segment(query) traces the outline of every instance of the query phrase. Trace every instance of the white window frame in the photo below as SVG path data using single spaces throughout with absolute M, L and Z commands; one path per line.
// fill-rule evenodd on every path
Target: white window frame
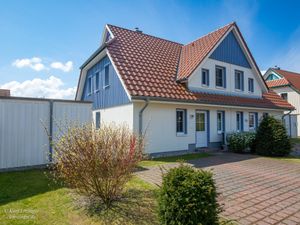
M 101 125 L 101 115 L 100 111 L 96 111 L 95 114 L 95 127 L 96 129 L 100 129 Z M 99 115 L 99 120 L 97 120 L 97 115 Z
M 225 111 L 217 111 L 217 132 L 218 134 L 222 134 L 224 131 L 224 118 L 223 118 L 225 113 L 223 112 Z M 220 116 L 221 121 L 221 126 L 219 130 L 219 114 Z
M 100 73 L 98 70 L 95 74 L 95 92 L 98 92 L 100 89 Z M 97 76 L 98 78 L 98 83 L 97 80 Z
M 243 79 L 244 81 L 243 77 L 244 75 L 243 71 L 237 70 L 236 69 L 234 74 L 235 82 L 234 80 L 235 90 L 239 91 L 243 91 Z M 239 81 L 239 86 L 241 87 L 236 87 L 236 83 L 237 85 L 236 80 L 238 76 L 240 80 Z
M 250 93 L 254 93 L 254 79 L 252 78 L 248 78 L 248 92 Z M 250 90 L 250 81 L 252 81 L 252 90 Z
M 249 112 L 248 116 L 249 126 L 248 124 L 249 127 L 250 132 L 251 131 L 256 130 L 256 113 L 252 112 Z M 249 119 L 253 116 L 253 121 L 253 125 L 250 126 L 250 120 L 252 120 L 252 119 Z
M 110 85 L 110 71 L 109 64 L 106 64 L 104 67 L 104 73 L 103 84 L 103 88 L 105 89 L 109 87 Z M 108 74 L 106 74 L 106 68 L 108 68 Z
M 88 79 L 88 85 L 87 83 L 88 87 L 87 86 L 88 89 L 88 95 L 91 95 L 93 91 L 93 81 L 92 76 L 89 76 Z
M 187 134 L 187 114 L 186 116 L 187 112 L 186 109 L 176 109 L 176 133 L 178 136 L 182 136 Z M 177 116 L 177 112 L 182 112 L 182 131 L 178 131 L 177 128 L 178 119 Z
M 236 131 L 238 132 L 242 132 L 243 131 L 242 128 L 243 127 L 242 123 L 243 123 L 242 119 L 243 115 L 242 117 L 242 112 L 236 112 L 236 120 L 235 118 L 236 122 Z M 237 118 L 239 114 L 239 120 L 238 122 Z M 239 130 L 238 128 L 239 126 Z
M 216 88 L 221 88 L 225 89 L 226 87 L 226 83 L 225 85 L 226 80 L 225 75 L 226 77 L 225 73 L 226 75 L 226 67 L 218 66 L 216 66 L 215 69 L 215 84 Z M 217 69 L 221 69 L 223 71 L 222 76 L 222 84 L 221 86 L 217 85 Z
M 209 70 L 204 68 L 202 68 L 201 73 L 201 82 L 202 86 L 204 86 L 208 87 L 209 85 Z M 205 76 L 206 83 L 203 83 L 203 76 Z

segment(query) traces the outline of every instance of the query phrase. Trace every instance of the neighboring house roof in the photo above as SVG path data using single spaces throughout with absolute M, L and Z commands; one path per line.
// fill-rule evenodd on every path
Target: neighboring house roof
M 208 94 L 201 94 L 192 92 L 187 88 L 185 83 L 181 83 L 180 80 L 187 78 L 192 74 L 195 69 L 208 55 L 215 47 L 229 30 L 234 26 L 240 35 L 240 31 L 235 23 L 231 23 L 185 46 L 181 44 L 135 31 L 111 25 L 107 25 L 108 30 L 114 38 L 106 43 L 107 53 L 111 60 L 121 79 L 128 94 L 133 98 L 147 97 L 161 99 L 166 99 L 178 101 L 205 102 L 211 102 L 211 104 L 230 105 L 248 106 L 268 108 L 293 108 L 289 103 L 285 104 L 280 96 L 268 93 L 263 95 L 263 99 L 253 98 L 235 97 L 222 95 Z M 253 58 L 249 51 L 251 60 L 253 60 L 255 69 L 259 71 Z M 267 89 L 263 79 L 261 79 L 265 90 Z
M 10 90 L 4 89 L 0 89 L 0 96 L 10 96 Z
M 293 72 L 279 69 L 273 68 L 270 69 L 283 78 L 280 79 L 269 81 L 266 82 L 268 86 L 269 87 L 273 87 L 271 88 L 283 86 L 290 85 L 300 92 L 300 74 L 298 73 Z

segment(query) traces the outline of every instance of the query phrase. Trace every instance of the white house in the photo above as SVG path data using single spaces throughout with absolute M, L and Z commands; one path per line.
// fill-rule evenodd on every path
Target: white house
M 281 118 L 285 111 L 293 109 L 291 105 L 275 93 L 269 90 L 244 40 L 236 23 L 231 23 L 192 42 L 185 45 L 146 34 L 139 30 L 131 30 L 111 25 L 106 25 L 103 33 L 101 46 L 96 51 L 82 66 L 75 100 L 88 100 L 93 101 L 93 113 L 96 126 L 100 126 L 101 122 L 109 122 L 126 123 L 135 131 L 141 133 L 146 132 L 147 145 L 145 150 L 149 153 L 169 153 L 175 151 L 184 151 L 204 147 L 220 147 L 223 141 L 225 133 L 255 130 L 264 114 L 270 114 Z
M 282 70 L 279 68 L 269 68 L 264 75 L 264 79 L 265 79 L 268 86 L 271 89 L 281 96 L 282 98 L 286 100 L 295 107 L 295 110 L 291 112 L 288 116 L 285 117 L 285 121 L 286 127 L 288 132 L 291 137 L 300 137 L 300 126 L 298 125 L 300 122 L 300 74 L 298 73 Z

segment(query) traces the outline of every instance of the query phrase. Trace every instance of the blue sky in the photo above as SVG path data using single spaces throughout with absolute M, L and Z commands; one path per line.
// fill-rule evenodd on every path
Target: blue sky
M 281 68 L 300 72 L 300 15 L 297 11 L 300 7 L 300 1 L 268 1 L 264 0 L 236 1 L 232 0 L 212 1 L 138 0 L 107 1 L 93 0 L 79 0 L 75 1 L 67 0 L 56 1 L 44 0 L 32 0 L 22 1 L 10 0 L 2 3 L 0 10 L 0 88 L 11 88 L 14 95 L 44 97 L 73 98 L 78 79 L 80 65 L 99 47 L 101 34 L 106 23 L 112 24 L 132 29 L 137 26 L 145 33 L 182 43 L 187 43 L 232 21 L 236 21 L 261 70 L 266 70 L 269 66 L 279 65 Z

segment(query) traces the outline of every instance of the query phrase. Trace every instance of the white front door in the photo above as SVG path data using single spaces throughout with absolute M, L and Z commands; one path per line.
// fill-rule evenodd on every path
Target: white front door
M 202 111 L 196 110 L 196 143 L 196 147 L 207 147 L 207 113 L 206 111 Z

